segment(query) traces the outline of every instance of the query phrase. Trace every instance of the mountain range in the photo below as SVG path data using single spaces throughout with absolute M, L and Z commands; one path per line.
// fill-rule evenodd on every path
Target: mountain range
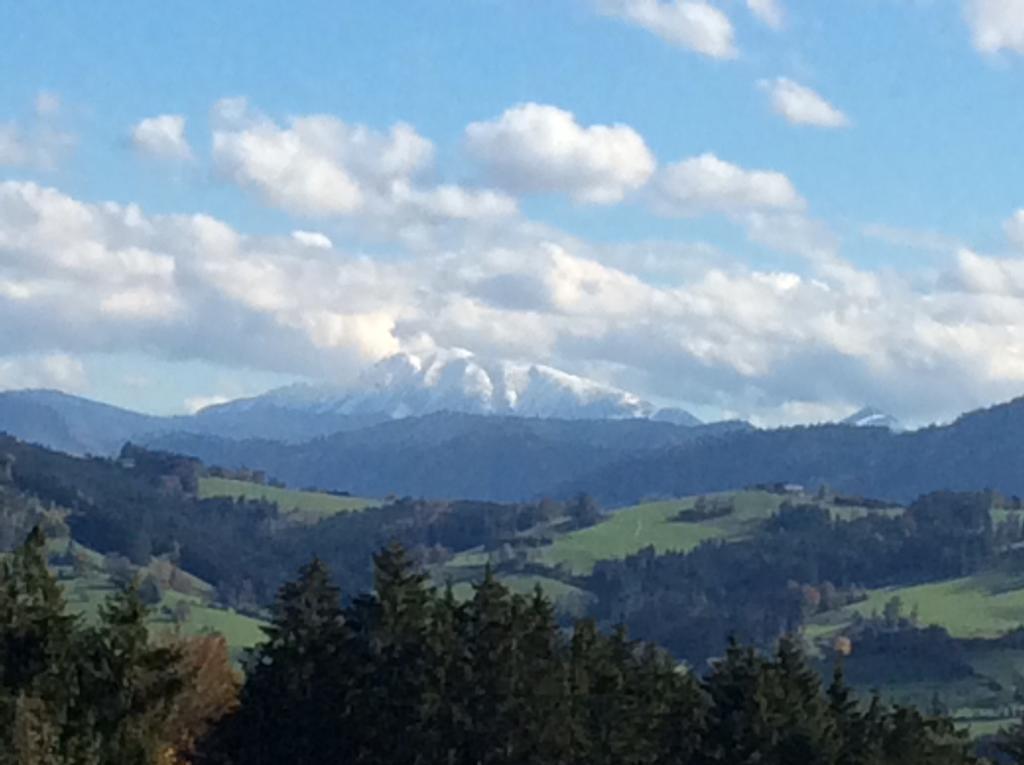
M 937 487 L 992 488 L 1024 494 L 1024 463 L 1017 465 L 1017 427 L 1024 424 L 1024 404 L 1020 401 L 966 415 L 950 425 L 903 432 L 893 417 L 869 406 L 838 424 L 762 430 L 740 421 L 704 424 L 682 409 L 658 409 L 631 393 L 543 366 L 481 360 L 466 353 L 421 358 L 404 354 L 384 360 L 350 388 L 297 385 L 207 408 L 188 416 L 156 417 L 48 390 L 0 392 L 0 429 L 21 439 L 75 454 L 113 455 L 128 441 L 200 457 L 206 464 L 261 469 L 291 485 L 350 491 L 367 496 L 405 495 L 511 501 L 588 491 L 608 504 L 619 505 L 650 496 L 672 496 L 731 489 L 756 483 L 795 482 L 811 486 L 827 483 L 844 491 L 900 500 Z
M 250 412 L 272 409 L 315 413 L 328 416 L 398 419 L 447 411 L 470 414 L 568 419 L 601 419 L 650 418 L 687 426 L 701 424 L 690 412 L 676 408 L 658 409 L 635 394 L 543 365 L 484 359 L 464 351 L 448 351 L 427 356 L 399 353 L 382 360 L 361 376 L 355 385 L 347 388 L 325 385 L 298 384 L 278 389 L 257 397 L 230 402 L 203 410 L 204 415 Z
M 236 439 L 264 439 L 295 444 L 341 432 L 352 431 L 387 422 L 443 412 L 495 416 L 577 420 L 647 419 L 687 427 L 701 425 L 700 420 L 681 408 L 657 408 L 632 393 L 542 365 L 486 360 L 465 352 L 446 352 L 424 357 L 399 353 L 376 364 L 352 386 L 294 384 L 256 396 L 207 407 L 194 414 L 164 417 L 142 414 L 51 390 L 0 391 L 0 428 L 21 438 L 71 453 L 106 455 L 116 453 L 127 439 L 141 441 L 165 434 L 182 432 Z

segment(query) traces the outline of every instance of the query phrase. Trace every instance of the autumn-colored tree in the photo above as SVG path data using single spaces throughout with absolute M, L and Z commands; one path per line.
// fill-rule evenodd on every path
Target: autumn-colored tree
M 185 684 L 175 701 L 165 729 L 168 745 L 162 758 L 164 763 L 185 763 L 193 752 L 196 743 L 222 718 L 236 709 L 242 681 L 241 673 L 233 666 L 226 641 L 219 633 L 174 639 L 175 648 L 180 655 L 179 670 Z

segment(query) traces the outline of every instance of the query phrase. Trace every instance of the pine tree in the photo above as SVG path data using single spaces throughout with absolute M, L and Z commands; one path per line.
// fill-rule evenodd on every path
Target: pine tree
M 0 730 L 12 731 L 13 745 L 6 751 L 12 762 L 29 762 L 36 758 L 43 762 L 57 756 L 60 721 L 67 719 L 76 694 L 76 685 L 73 670 L 75 618 L 66 614 L 62 590 L 47 566 L 46 538 L 37 526 L 9 559 L 0 563 Z
M 432 604 L 426 645 L 428 654 L 422 709 L 424 730 L 423 761 L 443 765 L 455 765 L 465 747 L 471 720 L 468 701 L 472 680 L 469 654 L 465 640 L 467 615 L 465 606 L 456 600 L 450 582 L 440 597 L 435 598 Z
M 704 742 L 701 761 L 708 763 L 727 763 L 731 765 L 768 762 L 766 756 L 776 745 L 773 715 L 769 663 L 753 649 L 730 643 L 724 658 L 718 662 L 703 683 L 710 702 L 707 734 Z
M 828 699 L 822 693 L 820 677 L 808 664 L 805 656 L 794 638 L 788 636 L 780 639 L 772 672 L 776 696 L 773 700 L 773 716 L 776 727 L 776 758 L 778 763 L 799 762 L 809 765 L 832 765 L 841 747 L 836 727 L 829 712 Z
M 518 756 L 522 742 L 517 732 L 515 689 L 520 683 L 520 656 L 517 649 L 522 626 L 521 615 L 524 609 L 521 599 L 512 597 L 509 592 L 495 577 L 489 566 L 482 581 L 476 586 L 474 596 L 468 605 L 466 642 L 469 649 L 472 684 L 469 706 L 471 722 L 464 755 L 470 762 L 482 764 L 514 762 Z
M 585 619 L 576 623 L 571 637 L 567 678 L 570 709 L 569 749 L 572 763 L 589 763 L 597 746 L 593 722 L 593 705 L 595 690 L 594 675 L 601 659 L 601 637 L 593 620 Z
M 375 591 L 372 596 L 358 599 L 351 612 L 361 661 L 355 675 L 357 699 L 353 706 L 357 719 L 355 725 L 359 732 L 360 761 L 373 762 L 381 760 L 398 764 L 417 762 L 432 736 L 426 723 L 428 697 L 430 656 L 429 651 L 431 605 L 434 593 L 423 574 L 400 545 L 392 544 L 374 556 Z M 402 736 L 393 735 L 396 730 L 402 730 Z
M 173 705 L 184 684 L 179 670 L 180 655 L 174 647 L 151 645 L 146 621 L 148 612 L 133 584 L 114 594 L 100 610 L 100 625 L 83 636 L 79 648 L 84 661 L 81 680 L 83 712 L 98 741 L 100 759 L 104 762 L 152 763 L 169 743 L 167 725 L 173 710 Z
M 343 726 L 347 698 L 346 657 L 349 635 L 342 613 L 339 593 L 322 561 L 316 560 L 301 569 L 297 580 L 282 585 L 272 610 L 272 621 L 264 630 L 268 639 L 246 658 L 246 677 L 239 710 L 227 719 L 199 748 L 202 756 L 209 761 L 253 765 L 319 765 L 344 761 L 352 754 L 345 747 L 347 730 Z
M 66 689 L 67 679 L 65 675 L 76 619 L 67 614 L 62 589 L 47 567 L 46 538 L 38 526 L 30 534 L 24 543 L 0 569 L 0 686 L 14 692 L 23 691 L 34 697 L 59 698 Z
M 517 686 L 513 691 L 516 703 L 515 721 L 520 731 L 520 761 L 540 765 L 566 762 L 569 755 L 571 721 L 565 662 L 566 648 L 558 627 L 553 606 L 538 585 L 521 617 L 523 621 L 519 649 L 522 653 L 521 670 L 516 678 Z

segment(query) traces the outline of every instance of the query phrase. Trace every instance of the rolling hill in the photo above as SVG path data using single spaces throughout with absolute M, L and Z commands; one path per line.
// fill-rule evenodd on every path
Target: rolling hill
M 314 486 L 366 496 L 406 495 L 436 498 L 468 498 L 497 501 L 525 500 L 540 495 L 568 476 L 583 475 L 634 454 L 649 454 L 668 447 L 715 438 L 750 426 L 738 422 L 685 427 L 649 420 L 566 420 L 441 413 L 386 422 L 372 427 L 337 434 L 303 444 L 286 444 L 265 440 L 239 440 L 179 433 L 155 436 L 144 442 L 155 448 L 196 456 L 206 464 L 234 468 L 259 468 L 291 486 Z

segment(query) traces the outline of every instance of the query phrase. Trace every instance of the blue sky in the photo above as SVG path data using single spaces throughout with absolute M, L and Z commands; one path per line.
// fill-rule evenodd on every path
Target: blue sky
M 542 362 L 691 407 L 704 416 L 741 415 L 769 423 L 824 419 L 869 401 L 919 423 L 1020 393 L 1024 381 L 1024 212 L 1024 0 L 490 0 L 396 3 L 134 3 L 9 5 L 0 20 L 0 84 L 0 321 L 0 386 L 55 385 L 131 407 L 165 413 L 299 379 L 349 381 L 386 354 L 463 347 L 482 355 Z M 300 244 L 293 231 L 318 232 L 330 246 Z

